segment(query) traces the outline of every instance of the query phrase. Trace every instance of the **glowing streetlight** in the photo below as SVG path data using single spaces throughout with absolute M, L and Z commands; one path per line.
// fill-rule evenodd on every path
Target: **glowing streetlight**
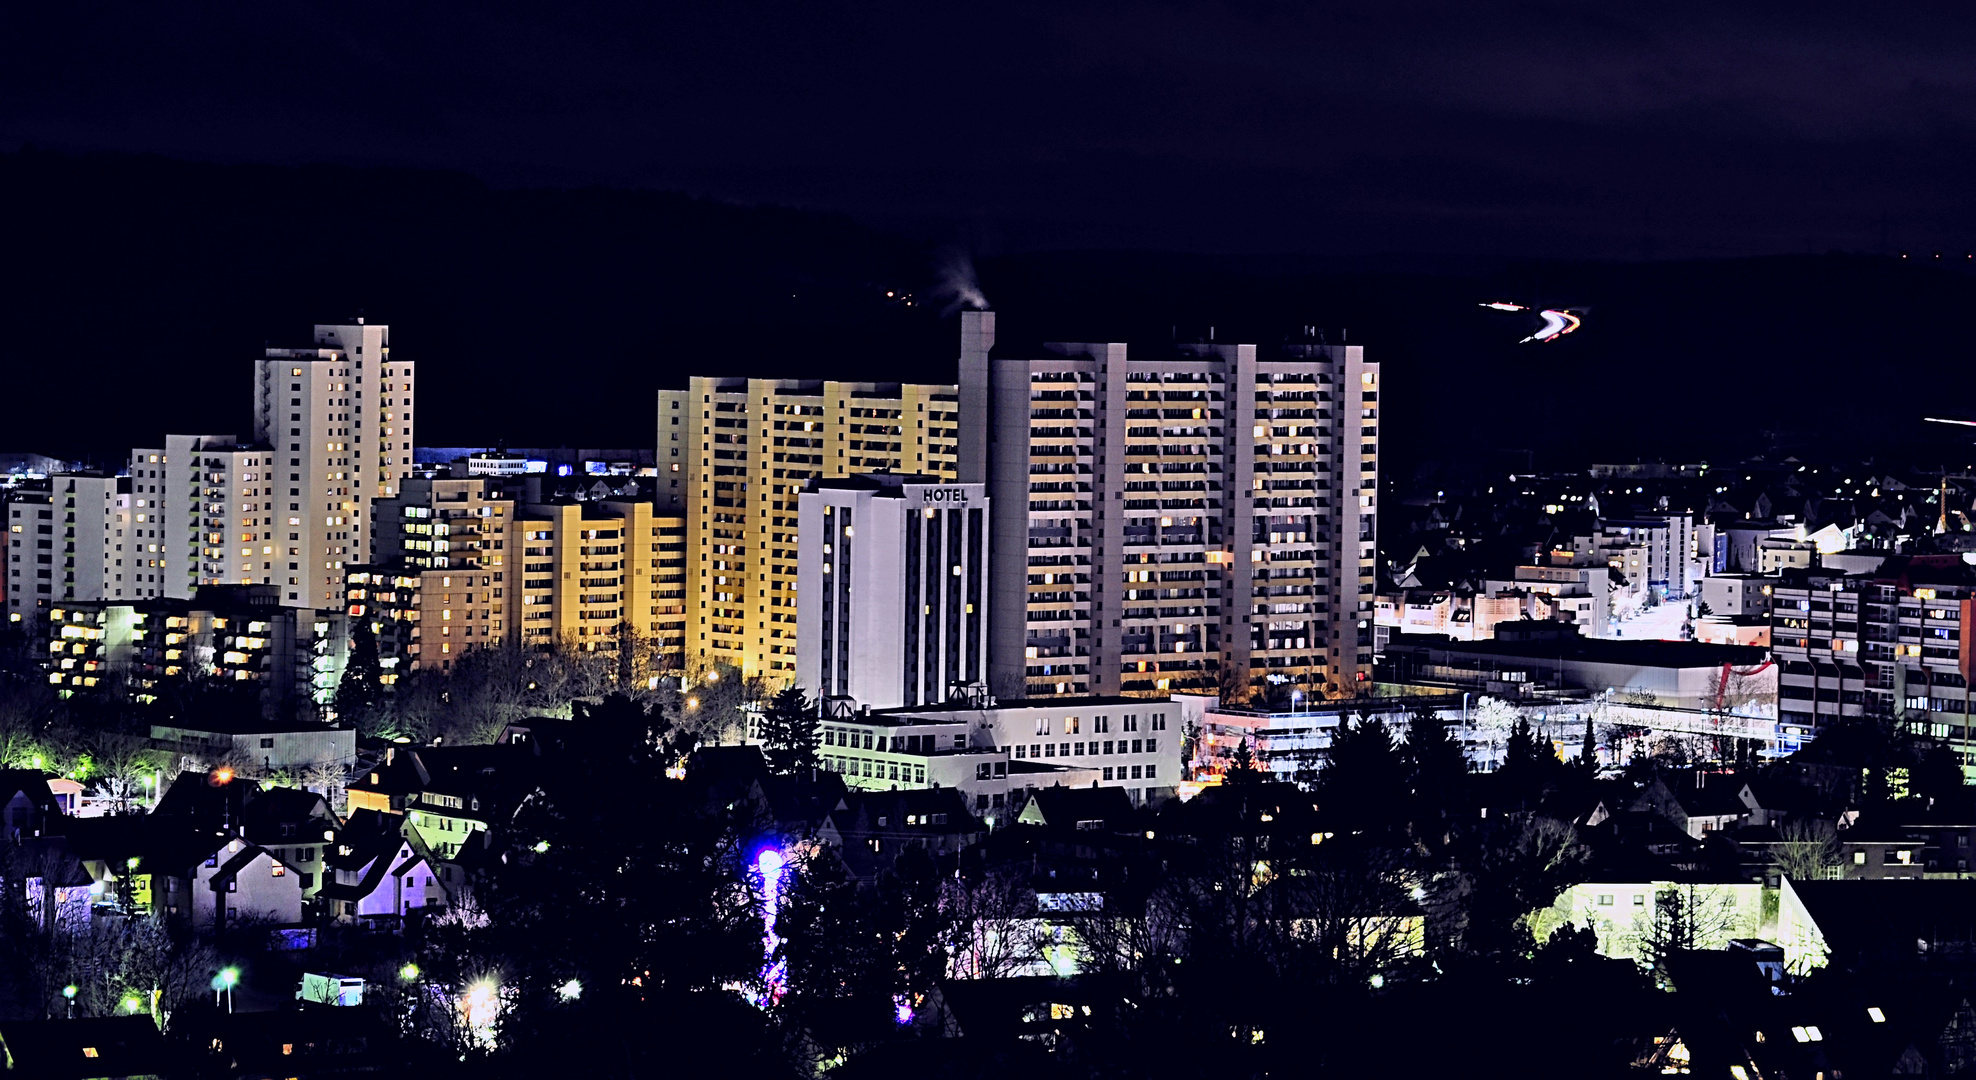
M 710 684 L 718 683 L 720 677 L 720 673 L 717 669 L 708 673 L 706 681 Z
M 558 987 L 557 993 L 561 1001 L 567 1002 L 576 1000 L 580 995 L 583 988 L 579 980 L 573 978 Z
M 689 710 L 697 709 L 699 704 L 699 699 L 695 696 L 690 696 L 687 700 L 686 705 Z
M 421 971 L 416 963 L 407 963 L 400 969 L 399 974 L 400 979 L 406 982 L 415 982 L 419 978 Z
M 229 1015 L 233 1012 L 234 1002 L 233 989 L 239 983 L 240 973 L 238 967 L 227 967 L 217 973 L 212 984 L 216 994 L 223 992 L 226 997 Z
M 501 1008 L 498 985 L 491 979 L 481 979 L 468 987 L 459 1004 L 460 1012 L 472 1035 L 483 1047 L 490 1048 L 494 1045 L 496 1025 Z
M 63 997 L 72 1001 L 78 995 L 79 989 L 75 984 L 69 984 L 64 987 L 61 992 Z
M 142 1003 L 141 999 L 135 996 L 129 996 L 124 999 L 122 1003 L 123 1007 L 127 1013 L 133 1015 L 139 1012 L 142 1007 Z

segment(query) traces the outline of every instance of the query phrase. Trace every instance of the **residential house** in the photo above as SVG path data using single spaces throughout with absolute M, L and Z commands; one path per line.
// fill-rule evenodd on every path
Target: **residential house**
M 11 840 L 42 835 L 53 819 L 62 816 L 64 811 L 50 785 L 50 776 L 38 770 L 0 769 L 0 835 Z
M 445 906 L 448 897 L 433 863 L 406 838 L 407 825 L 401 818 L 367 809 L 354 813 L 325 857 L 326 877 L 320 892 L 327 916 L 334 920 L 396 923 L 418 912 Z
M 7 1075 L 52 1080 L 136 1080 L 178 1073 L 182 1062 L 151 1017 L 139 1015 L 98 1018 L 0 1021 L 0 1058 L 5 1060 Z
M 312 899 L 323 882 L 325 852 L 337 837 L 338 823 L 325 798 L 318 793 L 292 787 L 270 787 L 249 793 L 242 814 L 242 832 L 248 841 L 268 849 L 284 865 L 299 876 L 304 900 Z
M 954 857 L 983 836 L 987 827 L 972 813 L 959 792 L 950 788 L 846 793 L 820 826 L 817 837 L 836 849 L 853 875 L 868 880 L 893 864 L 900 854 L 911 848 L 922 849 L 939 861 Z

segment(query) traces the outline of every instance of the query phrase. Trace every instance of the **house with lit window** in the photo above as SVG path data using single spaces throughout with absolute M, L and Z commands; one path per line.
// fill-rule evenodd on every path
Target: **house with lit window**
M 1568 887 L 1555 900 L 1549 913 L 1557 918 L 1556 925 L 1570 924 L 1592 929 L 1597 936 L 1599 956 L 1639 961 L 1646 955 L 1663 900 L 1679 904 L 1693 924 L 1694 948 L 1719 949 L 1735 938 L 1754 938 L 1764 923 L 1762 882 L 1703 872 L 1626 873 L 1594 872 L 1591 880 Z
M 838 851 L 852 874 L 867 881 L 886 869 L 908 848 L 920 848 L 938 861 L 956 856 L 964 849 L 981 839 L 987 828 L 969 809 L 960 792 L 950 788 L 847 793 L 818 829 L 818 838 Z
M 304 899 L 313 898 L 324 881 L 323 865 L 326 853 L 337 836 L 338 823 L 325 798 L 318 793 L 293 787 L 271 786 L 252 793 L 246 798 L 242 813 L 243 832 L 247 840 L 271 851 L 277 859 L 299 875 Z
M 185 900 L 193 929 L 219 934 L 234 922 L 250 921 L 272 926 L 292 926 L 302 922 L 303 887 L 300 875 L 266 849 L 234 835 L 192 869 Z
M 445 906 L 447 899 L 439 874 L 428 858 L 406 837 L 404 820 L 371 809 L 354 812 L 325 857 L 325 880 L 319 893 L 326 915 L 333 920 L 394 924 L 418 912 Z
M 203 933 L 221 933 L 229 923 L 249 919 L 273 925 L 293 925 L 301 922 L 303 891 L 301 876 L 267 849 L 246 840 L 237 828 L 213 829 L 187 817 L 150 815 L 69 820 L 62 835 L 90 881 L 91 915 L 155 914 Z

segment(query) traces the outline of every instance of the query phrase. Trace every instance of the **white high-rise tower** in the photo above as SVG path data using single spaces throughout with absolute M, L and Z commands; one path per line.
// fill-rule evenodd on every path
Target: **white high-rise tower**
M 313 348 L 269 349 L 257 365 L 255 388 L 255 440 L 273 450 L 272 519 L 276 576 L 285 605 L 312 608 L 335 607 L 342 603 L 344 565 L 368 562 L 370 549 L 370 500 L 394 496 L 413 462 L 414 364 L 390 358 L 386 325 L 315 325 Z

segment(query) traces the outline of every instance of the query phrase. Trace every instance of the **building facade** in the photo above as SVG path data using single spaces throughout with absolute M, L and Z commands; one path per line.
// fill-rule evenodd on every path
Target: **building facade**
M 7 528 L 6 602 L 9 622 L 36 625 L 46 620 L 50 606 L 58 596 L 59 550 L 60 531 L 57 527 L 53 496 L 50 491 L 21 489 L 10 493 L 6 502 Z
M 258 527 L 241 520 L 241 529 L 272 529 L 258 540 L 265 549 L 260 581 L 282 584 L 284 602 L 308 609 L 341 605 L 345 567 L 371 559 L 371 499 L 394 497 L 402 477 L 411 471 L 414 440 L 415 371 L 413 363 L 390 358 L 388 326 L 366 324 L 360 319 L 353 325 L 315 325 L 313 348 L 268 348 L 255 373 L 255 431 L 258 444 L 273 450 L 274 465 L 261 468 Z
M 113 688 L 145 702 L 153 699 L 166 681 L 199 679 L 254 685 L 265 708 L 286 712 L 328 704 L 347 660 L 347 623 L 343 611 L 292 608 L 279 603 L 279 586 L 205 586 L 190 600 L 167 598 L 59 602 L 49 608 L 48 619 L 36 629 L 36 650 L 43 655 L 49 682 L 63 694 L 88 693 Z
M 147 533 L 152 522 L 161 522 L 158 567 L 165 597 L 190 600 L 199 588 L 210 585 L 274 585 L 301 572 L 284 570 L 290 561 L 274 509 L 276 455 L 270 446 L 242 442 L 231 435 L 166 435 L 164 448 L 133 450 L 133 463 L 156 460 L 160 491 L 144 493 Z M 137 478 L 133 475 L 133 501 L 137 500 Z
M 1808 736 L 1844 717 L 1867 717 L 1898 720 L 1917 732 L 1945 741 L 1960 754 L 1966 773 L 1976 773 L 1976 739 L 1971 733 L 1972 610 L 1976 608 L 1976 573 L 1956 555 L 1889 559 L 1878 573 L 1853 575 L 1815 571 L 1788 571 L 1772 590 L 1771 627 L 1773 652 L 1781 668 L 1778 692 L 1781 724 Z
M 813 481 L 799 499 L 798 587 L 796 684 L 814 693 L 822 704 L 883 709 L 945 702 L 956 685 L 985 687 L 989 617 L 989 508 L 983 485 L 942 483 L 932 477 L 875 474 Z
M 777 680 L 793 679 L 797 670 L 798 496 L 808 481 L 868 472 L 912 473 L 955 479 L 959 428 L 957 388 L 951 385 L 694 378 L 686 391 L 659 391 L 657 443 L 658 502 L 677 502 L 684 507 L 687 584 L 683 618 L 687 667 L 727 665 Z
M 1349 695 L 1371 675 L 1377 520 L 1379 369 L 1359 348 L 1301 341 L 1268 348 L 1244 344 L 1179 344 L 1152 354 L 1132 355 L 1125 344 L 1052 343 L 1018 351 L 997 348 L 993 312 L 965 312 L 960 365 L 964 482 L 985 482 L 995 508 L 990 683 L 999 697 L 1205 691 L 1230 696 Z

